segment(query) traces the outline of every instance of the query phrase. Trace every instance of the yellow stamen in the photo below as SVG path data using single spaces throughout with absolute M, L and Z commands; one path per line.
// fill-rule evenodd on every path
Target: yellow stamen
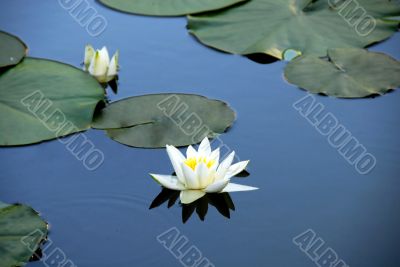
M 213 160 L 209 160 L 205 157 L 201 157 L 197 158 L 194 157 L 186 159 L 185 164 L 191 168 L 193 170 L 195 170 L 197 165 L 202 162 L 205 163 L 208 168 L 212 167 L 214 165 L 215 161 Z

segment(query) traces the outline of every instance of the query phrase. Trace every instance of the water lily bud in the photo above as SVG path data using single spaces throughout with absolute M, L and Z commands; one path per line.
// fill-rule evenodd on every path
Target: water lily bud
M 109 65 L 109 66 L 107 74 L 107 79 L 113 79 L 118 73 L 118 65 L 119 51 L 117 51 L 114 56 L 113 56 Z
M 90 64 L 92 59 L 95 54 L 95 50 L 94 49 L 91 45 L 87 45 L 85 48 L 85 52 L 84 65 L 85 70 L 88 71 Z
M 110 61 L 109 55 L 108 51 L 106 47 L 104 47 L 100 50 L 95 51 L 92 47 L 88 45 L 85 50 L 85 70 L 89 72 L 93 76 L 101 83 L 106 83 L 112 80 L 117 76 L 118 72 L 118 61 L 119 53 L 118 50 Z M 88 63 L 88 68 L 87 66 Z

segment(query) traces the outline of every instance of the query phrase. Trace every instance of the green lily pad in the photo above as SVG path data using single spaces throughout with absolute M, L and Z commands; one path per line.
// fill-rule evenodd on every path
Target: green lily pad
M 188 30 L 193 34 L 205 45 L 227 52 L 245 55 L 257 53 L 265 53 L 282 60 L 284 50 L 292 49 L 300 52 L 304 55 L 326 56 L 327 49 L 334 48 L 356 47 L 361 48 L 389 37 L 397 31 L 398 21 L 386 20 L 384 18 L 400 15 L 400 5 L 386 0 L 369 0 L 347 1 L 344 5 L 342 0 L 252 0 L 243 4 L 227 9 L 188 16 Z M 353 8 L 353 3 L 358 3 L 362 9 Z M 338 3 L 334 6 L 328 3 Z
M 0 121 L 0 146 L 24 145 L 52 139 L 88 129 L 91 123 L 96 104 L 104 98 L 104 91 L 100 84 L 90 75 L 72 66 L 53 61 L 31 58 L 27 58 L 19 64 L 0 75 L 0 111 L 2 115 Z
M 183 94 L 154 94 L 128 98 L 112 103 L 98 114 L 94 120 L 93 127 L 99 129 L 106 129 L 109 137 L 116 141 L 129 146 L 148 148 L 154 148 L 165 147 L 167 144 L 177 146 L 185 146 L 199 142 L 206 136 L 212 138 L 225 131 L 231 126 L 235 119 L 235 113 L 225 102 L 209 99 L 199 95 Z
M 248 0 L 98 0 L 103 4 L 111 8 L 121 11 L 129 13 L 144 15 L 163 16 L 178 16 L 214 10 L 224 8 L 232 5 L 237 3 L 246 1 Z
M 288 63 L 285 69 L 285 77 L 289 82 L 309 91 L 313 93 L 320 93 L 331 96 L 345 98 L 357 98 L 364 97 L 376 94 L 382 95 L 391 89 L 397 89 L 400 85 L 400 62 L 382 53 L 372 52 L 363 49 L 349 48 L 335 49 L 328 50 L 329 61 L 311 56 L 302 56 L 295 59 Z
M 47 236 L 48 229 L 47 228 L 47 223 L 41 219 L 37 212 L 28 206 L 17 204 L 11 205 L 0 202 L 0 267 L 6 267 L 21 266 L 26 264 L 38 248 L 40 244 Z
M 15 65 L 19 63 L 25 56 L 27 51 L 27 46 L 17 37 L 5 32 L 1 31 L 0 32 L 0 68 Z

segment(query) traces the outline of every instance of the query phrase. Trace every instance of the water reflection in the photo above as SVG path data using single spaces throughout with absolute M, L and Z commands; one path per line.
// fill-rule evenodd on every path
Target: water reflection
M 182 209 L 182 219 L 183 223 L 186 223 L 196 210 L 196 212 L 199 218 L 204 222 L 208 209 L 208 205 L 214 206 L 218 211 L 222 215 L 227 218 L 230 218 L 230 211 L 234 211 L 235 207 L 233 201 L 228 193 L 214 193 L 210 194 L 207 194 L 203 197 L 190 204 L 185 204 L 179 203 Z M 166 188 L 162 188 L 161 192 L 157 195 L 148 209 L 152 209 L 158 207 L 167 202 L 167 207 L 170 208 L 176 203 L 179 197 L 180 191 L 171 190 Z
M 118 87 L 119 83 L 118 85 L 119 76 L 118 75 L 115 77 L 116 78 L 108 82 L 108 84 L 113 92 L 115 93 L 113 94 L 118 94 Z
M 182 209 L 182 219 L 183 223 L 186 223 L 195 211 L 200 219 L 204 222 L 208 209 L 208 205 L 214 206 L 218 211 L 222 215 L 227 218 L 230 218 L 230 212 L 235 210 L 234 202 L 231 198 L 229 193 L 208 193 L 203 197 L 190 204 L 185 204 L 179 203 Z M 176 203 L 179 198 L 180 192 L 162 187 L 161 192 L 155 197 L 150 206 L 149 209 L 153 209 L 162 205 L 167 202 L 167 207 L 170 208 Z M 236 175 L 235 174 L 235 178 L 247 178 L 251 174 L 246 170 L 244 170 Z M 171 176 L 176 176 L 175 171 Z

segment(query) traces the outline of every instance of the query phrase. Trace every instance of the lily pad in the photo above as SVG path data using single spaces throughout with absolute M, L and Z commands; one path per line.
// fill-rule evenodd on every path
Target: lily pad
M 0 111 L 2 115 L 0 121 L 0 146 L 6 146 L 30 144 L 63 136 L 90 128 L 96 104 L 104 98 L 104 91 L 100 84 L 90 75 L 75 67 L 54 61 L 32 58 L 26 58 L 19 64 L 0 75 Z
M 129 146 L 148 148 L 154 148 L 165 147 L 167 144 L 177 146 L 185 146 L 199 142 L 206 136 L 212 138 L 225 131 L 231 126 L 235 119 L 235 113 L 225 102 L 209 99 L 203 96 L 187 94 L 153 94 L 128 98 L 112 103 L 101 111 L 94 119 L 93 127 L 99 129 L 106 129 L 109 137 L 116 141 Z
M 319 93 L 331 96 L 346 98 L 355 98 L 364 97 L 376 94 L 382 95 L 391 89 L 394 89 L 400 86 L 400 62 L 382 53 L 372 52 L 362 49 L 355 49 L 344 48 L 328 50 L 329 60 L 322 59 L 311 56 L 301 56 L 289 62 L 285 69 L 285 77 L 289 82 L 309 91 L 313 93 Z
M 47 223 L 41 219 L 37 212 L 28 206 L 17 204 L 11 205 L 0 202 L 0 266 L 4 267 L 21 266 L 26 264 L 38 248 L 40 244 L 47 236 Z
M 224 8 L 232 5 L 237 3 L 246 1 L 248 0 L 99 0 L 100 2 L 109 7 L 117 10 L 129 13 L 144 15 L 165 16 L 177 16 L 196 13 Z
M 361 48 L 389 37 L 397 31 L 398 21 L 385 20 L 386 17 L 398 16 L 400 12 L 400 5 L 386 0 L 360 0 L 356 1 L 326 0 L 252 0 L 243 4 L 227 9 L 188 16 L 188 30 L 193 34 L 205 45 L 227 52 L 245 55 L 257 53 L 266 53 L 279 59 L 283 59 L 283 52 L 288 49 L 292 49 L 306 55 L 326 56 L 327 49 L 334 48 L 356 47 Z M 358 8 L 353 7 L 354 2 L 359 4 Z M 331 6 L 330 3 L 337 3 Z
M 1 31 L 0 32 L 0 68 L 15 65 L 19 63 L 25 56 L 27 51 L 27 46 L 17 37 L 5 32 Z

